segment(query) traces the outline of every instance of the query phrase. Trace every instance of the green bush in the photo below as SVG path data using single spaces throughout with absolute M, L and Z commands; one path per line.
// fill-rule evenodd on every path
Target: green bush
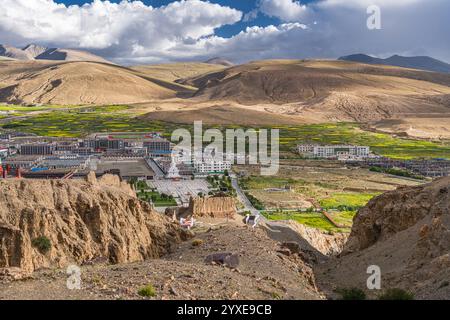
M 50 251 L 51 247 L 52 247 L 50 239 L 44 236 L 42 236 L 32 240 L 32 246 L 36 248 L 37 248 L 40 253 L 45 254 Z
M 414 296 L 413 294 L 402 289 L 397 288 L 393 288 L 387 290 L 377 298 L 380 300 L 414 300 Z
M 138 294 L 143 297 L 155 297 L 156 295 L 156 291 L 153 285 L 149 284 L 139 289 Z
M 366 295 L 364 291 L 358 288 L 345 288 L 341 289 L 338 289 L 337 292 L 338 293 L 341 295 L 341 300 L 366 300 Z
M 192 242 L 192 246 L 194 247 L 198 247 L 202 245 L 203 245 L 204 241 L 201 239 L 194 239 Z

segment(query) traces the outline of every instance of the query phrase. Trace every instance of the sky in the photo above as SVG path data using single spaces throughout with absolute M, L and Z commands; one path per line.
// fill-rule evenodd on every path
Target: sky
M 19 47 L 31 43 L 35 43 L 51 47 L 61 47 L 87 50 L 115 62 L 127 65 L 179 61 L 202 61 L 215 57 L 222 57 L 236 63 L 262 59 L 298 59 L 319 58 L 334 59 L 344 55 L 363 53 L 379 57 L 387 57 L 394 54 L 407 55 L 428 55 L 450 63 L 450 1 L 446 0 L 208 0 L 147 0 L 143 1 L 103 0 L 0 0 L 0 43 Z M 374 5 L 379 11 L 379 29 L 368 28 L 367 20 L 372 21 Z

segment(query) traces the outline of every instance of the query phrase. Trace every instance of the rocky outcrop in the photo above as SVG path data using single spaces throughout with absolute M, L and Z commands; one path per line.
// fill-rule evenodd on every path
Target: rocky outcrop
M 353 228 L 343 252 L 339 258 L 332 260 L 323 266 L 320 278 L 322 283 L 334 283 L 336 287 L 351 287 L 366 288 L 366 282 L 368 277 L 367 270 L 369 266 L 377 266 L 381 272 L 382 289 L 398 287 L 414 293 L 416 299 L 450 299 L 450 287 L 448 283 L 450 276 L 450 176 L 416 187 L 403 187 L 379 196 L 369 202 L 367 206 L 360 210 L 354 220 Z
M 177 225 L 152 210 L 151 206 L 138 200 L 132 188 L 116 176 L 107 175 L 98 180 L 91 173 L 87 180 L 26 180 L 18 179 L 0 180 L 0 268 L 18 269 L 30 273 L 39 268 L 48 267 L 64 267 L 71 263 L 82 264 L 100 258 L 105 259 L 112 263 L 122 263 L 140 261 L 149 258 L 155 258 L 169 251 L 173 244 L 188 237 Z
M 300 235 L 304 239 L 314 248 L 321 253 L 328 256 L 335 255 L 341 253 L 348 238 L 348 233 L 336 233 L 332 234 L 324 232 L 316 228 L 312 228 L 296 222 L 297 221 L 290 221 L 286 224 Z
M 432 219 L 441 219 L 446 216 L 450 215 L 450 178 L 444 178 L 429 184 L 415 187 L 404 187 L 384 194 L 371 200 L 368 205 L 359 211 L 355 218 L 352 230 L 346 249 L 352 251 L 365 249 L 379 242 L 387 240 L 398 233 L 414 226 L 419 223 L 428 225 Z M 423 232 L 426 233 L 433 228 L 427 226 Z

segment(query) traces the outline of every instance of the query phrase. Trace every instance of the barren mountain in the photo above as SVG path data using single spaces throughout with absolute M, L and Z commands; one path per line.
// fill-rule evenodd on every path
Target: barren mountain
M 34 44 L 30 44 L 28 45 L 22 49 L 23 51 L 28 53 L 28 54 L 34 58 L 44 53 L 44 52 L 48 50 L 48 48 L 46 47 Z
M 374 64 L 394 66 L 424 70 L 436 72 L 450 73 L 450 64 L 438 60 L 427 56 L 423 56 L 407 57 L 396 55 L 390 57 L 385 59 L 377 58 L 362 54 L 356 54 L 339 58 L 339 60 L 350 61 L 370 64 Z
M 117 176 L 105 176 L 97 181 L 95 174 L 89 176 L 88 181 L 24 180 L 0 180 L 0 201 L 2 205 L 0 209 L 0 269 L 4 274 L 20 271 L 26 274 L 43 267 L 67 267 L 70 263 L 83 264 L 95 259 L 104 259 L 112 263 L 121 263 L 141 261 L 148 258 L 155 258 L 165 253 L 177 242 L 187 238 L 186 234 L 164 217 L 152 211 L 149 205 L 139 201 L 129 185 L 120 181 Z
M 14 47 L 8 46 L 0 45 L 0 56 L 20 60 L 32 60 L 33 56 L 28 52 Z
M 429 184 L 413 187 L 404 187 L 384 194 L 370 201 L 366 207 L 360 210 L 354 220 L 354 224 L 348 241 L 341 256 L 330 261 L 324 265 L 319 267 L 320 271 L 317 275 L 322 286 L 330 290 L 337 287 L 357 287 L 364 290 L 368 276 L 367 269 L 370 265 L 378 265 L 381 269 L 381 283 L 383 289 L 398 287 L 413 292 L 418 299 L 444 299 L 450 297 L 450 288 L 447 283 L 450 276 L 450 178 L 442 178 Z M 378 292 L 369 292 L 373 295 Z
M 119 104 L 134 103 L 167 98 L 175 96 L 175 91 L 161 86 L 143 77 L 128 69 L 111 65 L 89 62 L 71 62 L 65 63 L 28 61 L 30 62 L 0 62 L 0 101 L 21 104 L 34 104 L 41 103 L 70 105 L 93 104 Z
M 49 48 L 35 44 L 30 44 L 21 49 L 10 46 L 6 46 L 0 45 L 0 56 L 3 56 L 13 58 L 17 60 L 27 61 L 34 60 L 43 60 L 66 61 L 86 61 L 107 63 L 111 63 L 101 57 L 86 51 L 77 50 L 60 48 Z
M 305 61 L 275 60 L 273 61 L 260 61 L 234 67 L 202 76 L 186 79 L 181 83 L 199 88 L 196 97 L 201 100 L 215 100 L 230 101 L 249 106 L 267 104 L 266 111 L 297 116 L 314 121 L 368 121 L 422 114 L 441 114 L 450 112 L 450 75 L 393 67 L 374 66 L 340 61 Z

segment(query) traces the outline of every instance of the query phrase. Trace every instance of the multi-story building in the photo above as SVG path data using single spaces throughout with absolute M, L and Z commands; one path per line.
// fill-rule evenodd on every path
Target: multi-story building
M 4 166 L 8 166 L 12 168 L 20 168 L 24 169 L 31 168 L 38 165 L 44 158 L 42 155 L 20 155 L 18 156 L 8 157 L 4 159 L 3 164 Z
M 39 165 L 40 168 L 53 169 L 79 169 L 83 170 L 87 168 L 90 162 L 90 157 L 85 157 L 70 156 L 66 157 L 52 157 L 44 159 Z
M 370 147 L 366 146 L 339 145 L 312 145 L 298 145 L 297 149 L 299 153 L 307 157 L 314 158 L 339 159 L 345 160 L 352 159 L 364 159 L 370 157 Z
M 103 138 L 101 139 L 91 139 L 85 140 L 81 143 L 80 147 L 89 148 L 91 148 L 96 151 L 118 150 L 126 148 L 125 147 L 125 143 L 123 140 L 117 139 L 113 139 Z
M 231 162 L 212 159 L 204 159 L 201 161 L 194 161 L 194 168 L 196 173 L 202 174 L 223 173 L 226 171 L 230 171 L 232 166 Z
M 56 145 L 52 143 L 35 143 L 31 144 L 26 144 L 20 145 L 20 154 L 23 155 L 52 155 L 53 153 L 56 149 Z
M 148 153 L 150 157 L 160 157 L 169 156 L 171 153 L 172 149 L 171 142 L 165 139 L 157 137 L 158 138 L 153 138 L 145 140 L 143 143 L 144 148 L 147 148 Z

